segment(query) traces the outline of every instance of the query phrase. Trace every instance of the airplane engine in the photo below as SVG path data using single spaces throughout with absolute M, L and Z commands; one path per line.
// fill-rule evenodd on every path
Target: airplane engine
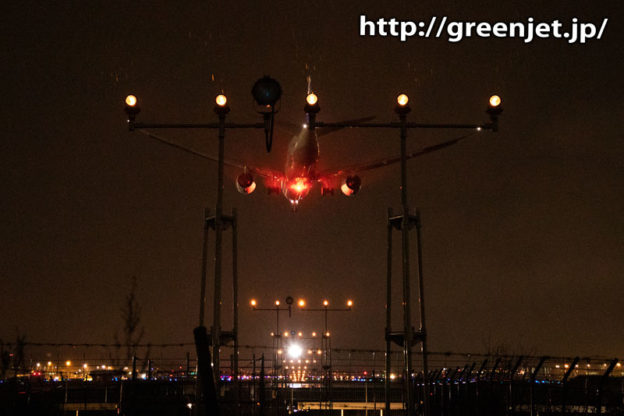
M 360 190 L 361 184 L 361 179 L 356 174 L 352 176 L 347 176 L 344 182 L 341 187 L 342 193 L 347 196 L 351 196 L 355 194 Z
M 249 194 L 253 192 L 256 188 L 256 184 L 253 177 L 250 173 L 244 172 L 237 177 L 236 184 L 237 189 L 240 193 L 245 194 Z

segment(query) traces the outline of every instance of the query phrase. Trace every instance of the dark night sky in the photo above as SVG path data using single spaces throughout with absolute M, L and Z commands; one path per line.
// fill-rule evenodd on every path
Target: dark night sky
M 266 73 L 280 80 L 284 92 L 279 120 L 302 122 L 307 74 L 322 104 L 319 120 L 332 121 L 374 114 L 378 121 L 390 121 L 397 92 L 409 93 L 413 122 L 486 122 L 484 110 L 488 95 L 499 92 L 505 105 L 499 133 L 482 135 L 441 152 L 408 162 L 409 205 L 422 211 L 424 266 L 430 349 L 481 352 L 489 345 L 506 344 L 511 352 L 525 350 L 551 354 L 623 355 L 624 167 L 622 84 L 623 63 L 622 6 L 616 1 L 478 2 L 479 6 L 463 1 L 276 2 L 171 2 L 167 5 L 101 2 L 61 6 L 38 2 L 3 8 L 2 121 L 0 224 L 0 339 L 13 340 L 17 326 L 33 342 L 109 342 L 122 323 L 119 310 L 133 275 L 138 279 L 146 337 L 149 342 L 191 342 L 198 309 L 203 210 L 216 202 L 216 165 L 128 132 L 121 100 L 132 91 L 141 101 L 140 121 L 214 121 L 213 98 L 222 89 L 229 97 L 232 121 L 257 121 L 249 92 L 254 81 Z M 238 209 L 242 344 L 268 344 L 273 315 L 253 314 L 246 305 L 251 296 L 268 303 L 291 294 L 319 303 L 324 296 L 338 304 L 351 296 L 357 304 L 353 312 L 329 317 L 336 347 L 383 348 L 386 234 L 386 208 L 400 209 L 398 165 L 363 174 L 364 188 L 355 198 L 322 198 L 315 191 L 294 215 L 283 197 L 267 196 L 262 187 L 249 197 L 238 194 L 232 184 L 238 172 L 226 169 L 225 209 Z M 519 39 L 469 39 L 455 44 L 433 39 L 362 38 L 358 34 L 359 14 L 417 20 L 444 15 L 457 20 L 578 19 L 595 22 L 610 18 L 604 37 L 581 45 L 551 39 L 525 44 Z M 343 131 L 321 139 L 321 167 L 331 168 L 398 154 L 399 144 L 397 131 Z M 289 136 L 279 131 L 271 154 L 266 153 L 261 131 L 230 131 L 227 137 L 226 155 L 258 165 L 282 169 Z M 167 131 L 167 137 L 216 156 L 215 131 Z M 409 149 L 455 137 L 455 131 L 410 131 Z M 293 329 L 320 329 L 321 316 L 296 314 L 286 325 Z M 398 309 L 400 281 L 395 282 Z

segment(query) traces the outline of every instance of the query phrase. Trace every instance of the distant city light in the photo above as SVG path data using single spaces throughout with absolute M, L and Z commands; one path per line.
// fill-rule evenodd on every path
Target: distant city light
M 323 306 L 327 307 L 328 305 L 329 307 L 329 301 L 327 300 L 323 300 Z
M 276 306 L 279 306 L 280 305 L 280 301 L 279 300 L 275 300 L 275 302 L 274 302 Z
M 306 303 L 304 299 L 299 299 L 298 303 L 299 307 L 304 307 Z
M 347 306 L 350 307 L 354 306 L 353 305 L 353 301 L 352 300 L 348 300 L 347 302 Z
M 70 362 L 69 360 L 65 362 L 65 365 L 69 367 L 71 364 L 71 360 Z
M 256 307 L 257 305 L 257 301 L 255 299 L 251 299 L 250 301 L 250 305 L 253 307 Z

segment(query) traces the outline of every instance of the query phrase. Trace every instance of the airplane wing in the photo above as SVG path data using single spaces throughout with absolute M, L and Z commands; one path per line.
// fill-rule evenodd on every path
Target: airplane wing
M 351 166 L 337 170 L 320 172 L 318 176 L 320 177 L 343 176 L 384 167 L 401 161 L 401 157 L 399 156 L 388 158 L 375 160 L 370 162 Z M 405 159 L 409 159 L 424 155 L 446 148 L 477 134 L 477 132 L 473 132 L 463 136 L 433 145 L 425 147 L 413 152 L 407 154 Z
M 282 172 L 264 168 L 259 168 L 247 165 L 247 164 L 241 161 L 223 159 L 223 162 L 225 166 L 236 168 L 267 179 L 274 180 L 282 178 L 284 176 Z M 185 152 L 211 161 L 218 162 L 217 158 L 211 156 L 196 150 L 189 148 L 149 131 L 138 129 L 138 131 L 151 138 L 161 143 Z
M 347 127 L 320 127 L 316 129 L 319 137 L 322 136 L 329 134 Z M 340 123 L 350 124 L 357 123 L 361 123 L 373 120 L 376 116 L 369 116 L 364 118 L 349 120 L 341 121 Z

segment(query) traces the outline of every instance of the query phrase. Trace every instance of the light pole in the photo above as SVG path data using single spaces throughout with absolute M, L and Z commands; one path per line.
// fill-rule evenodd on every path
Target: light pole
M 292 306 L 294 302 L 293 298 L 291 296 L 287 296 L 285 300 L 287 307 L 281 307 L 281 300 L 274 300 L 274 307 L 269 307 L 265 308 L 259 307 L 259 302 L 255 299 L 250 299 L 250 305 L 253 311 L 275 312 L 275 332 L 271 332 L 271 336 L 273 341 L 273 385 L 275 401 L 275 412 L 279 414 L 279 373 L 282 367 L 282 358 L 283 352 L 281 339 L 280 318 L 280 313 L 284 312 L 288 312 L 288 316 L 292 317 Z
M 322 357 L 323 381 L 323 391 L 324 393 L 321 398 L 321 403 L 326 403 L 327 405 L 326 410 L 331 410 L 332 407 L 330 403 L 331 395 L 332 367 L 331 334 L 328 325 L 328 318 L 329 312 L 351 312 L 353 305 L 353 300 L 349 299 L 346 303 L 346 308 L 330 308 L 330 303 L 328 299 L 323 299 L 321 308 L 306 308 L 306 303 L 302 298 L 299 302 L 300 310 L 307 312 L 323 312 L 324 328 L 322 335 L 322 347 L 323 353 Z
M 220 347 L 228 342 L 232 342 L 234 347 L 232 368 L 237 401 L 236 406 L 238 413 L 238 385 L 239 381 L 238 366 L 238 297 L 236 218 L 236 211 L 229 216 L 223 214 L 223 180 L 225 129 L 264 129 L 267 151 L 271 150 L 274 116 L 281 94 L 281 87 L 277 81 L 266 76 L 257 81 L 252 88 L 252 94 L 263 117 L 263 123 L 226 123 L 226 116 L 230 111 L 225 94 L 220 94 L 216 97 L 214 111 L 218 118 L 218 123 L 140 123 L 135 121 L 140 111 L 138 99 L 133 95 L 128 95 L 125 100 L 125 110 L 128 117 L 127 122 L 130 131 L 148 129 L 217 129 L 219 146 L 218 155 L 218 177 L 216 211 L 214 217 L 209 217 L 206 210 L 204 221 L 204 227 L 200 292 L 199 323 L 194 332 L 198 362 L 199 388 L 197 392 L 197 403 L 201 402 L 202 396 L 208 406 L 199 412 L 210 414 L 219 414 L 219 408 L 215 385 L 220 382 Z M 232 258 L 233 262 L 232 275 L 233 295 L 232 303 L 233 311 L 232 331 L 223 331 L 221 325 L 222 245 L 222 233 L 230 225 L 233 232 Z M 206 292 L 208 233 L 210 228 L 215 229 L 215 250 L 213 323 L 210 334 L 207 333 L 204 316 L 205 312 Z M 212 345 L 212 357 L 210 350 L 208 345 Z
M 318 96 L 309 93 L 305 109 L 308 120 L 308 128 L 313 131 L 318 127 L 328 127 L 341 128 L 345 127 L 364 128 L 394 128 L 400 130 L 401 196 L 401 215 L 393 216 L 389 208 L 388 213 L 387 289 L 385 338 L 386 342 L 385 409 L 390 409 L 390 391 L 391 343 L 395 342 L 403 348 L 404 399 L 406 414 L 411 416 L 416 412 L 414 392 L 412 385 L 412 346 L 420 341 L 422 355 L 423 403 L 422 412 L 425 416 L 429 416 L 429 392 L 428 378 L 427 335 L 425 320 L 424 285 L 423 277 L 420 214 L 410 215 L 407 194 L 407 177 L 406 162 L 408 158 L 435 151 L 458 142 L 461 138 L 425 148 L 419 152 L 407 155 L 406 142 L 408 129 L 465 129 L 478 131 L 489 130 L 494 132 L 498 131 L 498 117 L 502 113 L 501 100 L 498 95 L 491 96 L 486 111 L 490 118 L 490 123 L 472 124 L 440 123 L 415 123 L 407 121 L 407 115 L 410 111 L 408 94 L 398 94 L 395 111 L 399 117 L 399 122 L 379 123 L 346 122 L 326 123 L 315 120 L 319 112 Z M 392 297 L 391 293 L 392 281 L 392 229 L 401 230 L 402 275 L 403 293 L 402 299 L 403 311 L 403 326 L 402 331 L 393 332 L 391 326 Z M 420 325 L 419 331 L 414 331 L 411 321 L 411 299 L 409 260 L 409 230 L 415 227 L 417 232 L 418 278 L 418 294 Z M 350 180 L 359 186 L 359 177 L 350 175 L 347 179 L 347 187 Z

